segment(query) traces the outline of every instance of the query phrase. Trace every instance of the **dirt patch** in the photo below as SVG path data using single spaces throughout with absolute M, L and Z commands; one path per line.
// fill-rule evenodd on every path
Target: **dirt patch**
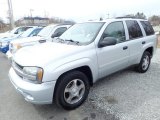
M 110 96 L 105 96 L 104 99 L 110 104 L 117 104 L 119 102 L 114 98 L 116 97 Z

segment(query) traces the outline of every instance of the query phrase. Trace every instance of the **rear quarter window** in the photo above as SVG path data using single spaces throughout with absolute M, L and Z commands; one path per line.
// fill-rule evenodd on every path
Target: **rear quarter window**
M 141 21 L 141 23 L 145 31 L 147 36 L 155 34 L 154 33 L 154 32 L 153 28 L 149 22 L 147 21 Z

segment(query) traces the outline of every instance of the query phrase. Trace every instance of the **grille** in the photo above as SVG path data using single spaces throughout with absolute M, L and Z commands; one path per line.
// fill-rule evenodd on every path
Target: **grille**
M 12 53 L 13 51 L 13 44 L 10 44 L 9 47 L 10 52 Z
M 23 77 L 23 66 L 22 66 L 18 64 L 14 61 L 12 61 L 12 66 L 15 71 L 16 72 L 18 76 Z
M 20 65 L 16 63 L 15 63 L 17 67 L 21 69 L 22 71 L 23 68 L 24 67 Z

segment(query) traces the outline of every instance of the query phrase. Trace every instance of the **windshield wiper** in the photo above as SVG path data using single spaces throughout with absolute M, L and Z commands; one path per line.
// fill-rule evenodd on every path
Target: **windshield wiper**
M 69 40 L 64 40 L 67 41 L 74 43 L 79 44 L 79 41 L 75 41 L 71 39 Z
M 39 43 L 45 43 L 47 41 L 45 40 L 41 39 L 43 40 L 39 40 Z
M 64 40 L 60 38 L 56 38 L 58 39 L 54 39 L 61 43 L 64 43 Z
M 42 37 L 44 36 L 38 35 L 36 36 Z

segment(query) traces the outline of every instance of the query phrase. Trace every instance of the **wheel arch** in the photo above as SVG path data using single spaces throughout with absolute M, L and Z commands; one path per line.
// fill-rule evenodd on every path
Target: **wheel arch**
M 146 51 L 150 53 L 151 57 L 153 56 L 154 50 L 153 46 L 146 48 L 143 53 Z
M 61 74 L 58 78 L 55 85 L 53 95 L 53 101 L 55 97 L 56 90 L 59 84 L 59 82 L 61 78 L 62 77 L 66 74 L 73 71 L 79 71 L 83 73 L 87 76 L 88 80 L 89 80 L 90 86 L 93 86 L 93 75 L 91 74 L 93 74 L 89 66 L 86 65 L 78 67 L 77 68 L 71 69 Z

